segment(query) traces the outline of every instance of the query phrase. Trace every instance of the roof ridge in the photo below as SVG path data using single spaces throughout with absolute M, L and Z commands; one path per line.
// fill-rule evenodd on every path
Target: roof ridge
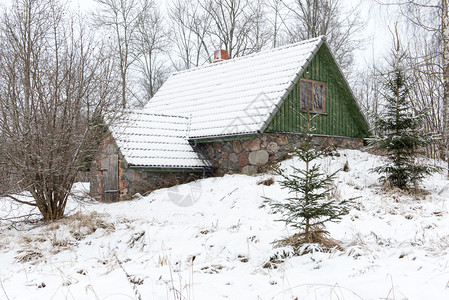
M 188 120 L 189 118 L 188 116 L 180 115 L 172 115 L 164 113 L 160 113 L 158 112 L 156 113 L 148 112 L 146 108 L 143 108 L 139 110 L 132 110 L 125 112 L 131 114 L 136 114 L 152 116 L 172 117 L 177 118 L 182 118 Z
M 214 63 L 210 63 L 205 65 L 179 71 L 173 73 L 172 76 L 184 73 L 195 71 L 200 69 L 204 69 L 233 62 L 238 61 L 260 55 L 263 55 L 272 52 L 279 51 L 290 48 L 298 46 L 304 44 L 315 42 L 320 42 L 321 40 L 326 41 L 326 35 L 320 35 L 320 36 L 306 40 L 301 41 L 294 43 L 285 45 L 278 47 L 273 48 L 264 50 L 246 55 L 240 56 L 241 57 L 232 58 L 218 62 Z

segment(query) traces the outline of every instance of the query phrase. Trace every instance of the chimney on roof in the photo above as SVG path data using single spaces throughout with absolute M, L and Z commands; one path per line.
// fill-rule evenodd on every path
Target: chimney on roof
M 213 63 L 224 61 L 229 59 L 227 50 L 215 50 L 214 52 L 214 56 Z

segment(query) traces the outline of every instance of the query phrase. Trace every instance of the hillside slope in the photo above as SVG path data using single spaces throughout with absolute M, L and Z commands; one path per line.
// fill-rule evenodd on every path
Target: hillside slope
M 345 250 L 326 253 L 317 251 L 297 257 L 286 257 L 287 249 L 273 249 L 272 242 L 294 233 L 281 222 L 274 221 L 280 216 L 263 203 L 263 197 L 282 198 L 288 193 L 276 183 L 270 186 L 258 185 L 258 181 L 271 177 L 265 174 L 256 177 L 236 175 L 205 179 L 192 183 L 158 191 L 132 201 L 110 204 L 91 202 L 77 203 L 73 201 L 68 211 L 72 216 L 64 220 L 46 225 L 36 221 L 12 225 L 4 219 L 0 224 L 0 277 L 2 285 L 0 299 L 140 299 L 179 299 L 449 299 L 449 219 L 446 201 L 449 196 L 449 184 L 440 173 L 426 179 L 423 185 L 429 194 L 416 197 L 397 192 L 383 192 L 375 175 L 367 171 L 380 162 L 381 158 L 359 151 L 344 150 L 337 156 L 323 158 L 322 165 L 324 171 L 330 172 L 340 168 L 348 161 L 349 171 L 339 173 L 336 181 L 337 193 L 341 198 L 360 197 L 351 212 L 339 224 L 330 224 L 328 228 L 332 238 L 339 240 Z M 1 203 L 3 218 L 10 218 L 25 212 L 25 208 L 13 205 L 3 199 Z M 277 255 L 285 258 L 276 268 L 264 268 L 265 262 Z M 82 193 L 88 186 L 80 183 L 75 186 L 76 193 Z M 299 163 L 293 159 L 283 162 L 283 167 Z

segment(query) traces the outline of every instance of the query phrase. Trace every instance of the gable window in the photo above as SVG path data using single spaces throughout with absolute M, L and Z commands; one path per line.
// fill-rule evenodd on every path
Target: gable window
M 319 82 L 310 80 L 301 79 L 300 86 L 300 105 L 301 110 L 307 110 L 307 104 L 309 104 L 309 108 L 310 112 L 325 112 L 325 86 L 323 82 Z M 309 99 L 307 101 L 307 95 Z

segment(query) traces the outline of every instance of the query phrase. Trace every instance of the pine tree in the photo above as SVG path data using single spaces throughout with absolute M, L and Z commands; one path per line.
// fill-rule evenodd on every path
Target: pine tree
M 318 115 L 311 116 L 309 109 L 309 105 L 307 105 L 306 117 L 307 119 L 307 127 L 305 137 L 299 147 L 291 151 L 292 156 L 299 158 L 305 164 L 305 168 L 299 168 L 292 166 L 293 173 L 289 174 L 278 166 L 274 170 L 276 174 L 282 177 L 280 184 L 283 188 L 287 188 L 293 196 L 281 201 L 276 201 L 269 199 L 270 207 L 281 210 L 282 218 L 278 221 L 283 221 L 287 224 L 299 230 L 302 237 L 302 242 L 311 243 L 320 241 L 315 240 L 328 232 L 324 230 L 326 222 L 336 222 L 340 220 L 342 216 L 348 213 L 353 199 L 345 200 L 341 200 L 330 197 L 333 182 L 337 172 L 330 174 L 324 174 L 320 169 L 320 164 L 315 161 L 323 157 L 326 153 L 328 149 L 319 150 L 314 147 L 312 140 L 312 132 L 311 123 L 312 119 Z
M 425 177 L 439 170 L 439 168 L 425 163 L 420 163 L 416 156 L 423 153 L 419 150 L 431 144 L 433 140 L 432 134 L 423 133 L 422 128 L 426 110 L 415 111 L 412 106 L 409 96 L 408 80 L 404 67 L 404 62 L 405 54 L 401 51 L 399 42 L 395 48 L 394 57 L 391 67 L 391 71 L 386 74 L 384 78 L 385 82 L 385 89 L 384 96 L 386 103 L 383 113 L 375 117 L 375 125 L 378 135 L 371 139 L 370 143 L 374 144 L 377 148 L 386 152 L 387 158 L 385 164 L 372 169 L 373 171 L 383 175 L 379 178 L 383 183 L 387 182 L 401 189 L 409 189 L 412 183 L 415 187 Z

